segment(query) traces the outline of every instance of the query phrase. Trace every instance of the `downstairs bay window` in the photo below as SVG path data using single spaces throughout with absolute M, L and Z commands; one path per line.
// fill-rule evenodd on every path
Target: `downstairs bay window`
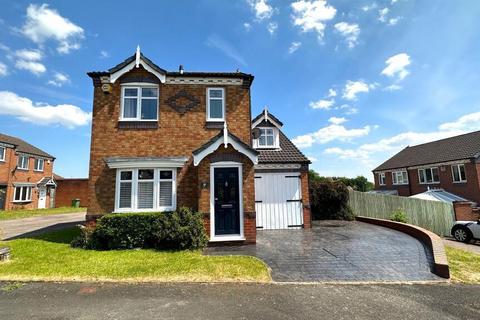
M 26 202 L 30 202 L 32 199 L 32 186 L 30 186 L 24 185 L 26 186 L 18 185 L 20 186 L 15 186 L 14 193 L 14 197 L 13 202 L 17 203 Z
M 176 209 L 176 173 L 175 169 L 157 169 L 144 168 L 140 169 L 117 169 L 115 205 L 115 212 L 136 212 L 159 211 L 171 211 Z

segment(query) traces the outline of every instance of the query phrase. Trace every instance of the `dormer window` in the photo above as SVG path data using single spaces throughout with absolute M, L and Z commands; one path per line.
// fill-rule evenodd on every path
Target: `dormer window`
M 259 127 L 258 130 L 259 130 L 259 134 L 258 138 L 254 140 L 254 147 L 257 148 L 279 148 L 279 138 L 278 129 L 273 127 Z
M 154 85 L 131 85 L 130 84 L 122 86 L 121 116 L 119 120 L 126 121 L 158 121 L 158 86 Z
M 223 88 L 207 88 L 207 121 L 225 121 L 225 92 Z

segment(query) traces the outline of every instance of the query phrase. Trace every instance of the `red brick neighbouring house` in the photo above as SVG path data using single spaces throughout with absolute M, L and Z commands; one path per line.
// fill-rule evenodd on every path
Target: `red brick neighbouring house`
M 18 138 L 10 136 L 4 134 L 0 134 L 0 210 L 24 209 L 50 208 L 55 206 L 55 189 L 56 185 L 52 172 L 55 158 L 49 154 Z
M 373 170 L 376 190 L 396 190 L 400 196 L 409 196 L 424 192 L 429 189 L 442 189 L 476 203 L 480 203 L 480 131 L 469 133 L 445 139 L 406 148 Z
M 88 207 L 88 200 L 89 194 L 88 189 L 88 178 L 65 178 L 54 175 L 57 186 L 56 196 L 55 203 L 56 207 L 68 207 L 72 205 L 72 200 L 76 199 L 80 200 L 80 207 Z
M 252 140 L 271 140 L 270 131 L 253 130 L 259 135 L 252 138 L 251 106 L 250 87 L 254 79 L 252 75 L 240 72 L 185 72 L 181 66 L 178 72 L 165 71 L 147 58 L 137 49 L 136 53 L 118 65 L 104 72 L 91 72 L 87 74 L 93 79 L 94 93 L 88 196 L 89 202 L 86 221 L 93 221 L 100 216 L 107 213 L 158 211 L 170 211 L 182 206 L 190 207 L 203 213 L 206 228 L 212 242 L 221 241 L 238 241 L 252 243 L 256 242 L 256 229 L 264 226 L 258 224 L 256 209 L 259 205 L 255 198 L 258 187 L 256 181 L 261 174 L 284 173 L 279 182 L 284 187 L 282 205 L 287 206 L 283 215 L 292 215 L 292 209 L 299 218 L 275 227 L 291 228 L 310 225 L 310 217 L 307 184 L 308 161 L 276 127 L 276 137 L 282 137 L 280 144 L 265 146 L 269 151 L 284 154 L 280 159 L 269 158 L 268 163 L 263 162 L 264 148 L 253 148 Z M 274 120 L 265 112 L 267 124 L 272 124 Z M 290 152 L 282 152 L 284 145 Z M 267 197 L 259 202 L 268 203 Z M 291 160 L 287 155 L 295 155 Z M 267 219 L 277 219 L 274 215 Z M 264 178 L 270 181 L 276 178 Z

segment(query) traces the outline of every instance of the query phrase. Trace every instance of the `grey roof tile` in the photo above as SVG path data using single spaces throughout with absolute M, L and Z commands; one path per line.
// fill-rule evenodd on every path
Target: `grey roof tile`
M 53 156 L 34 146 L 30 144 L 19 138 L 2 134 L 0 132 L 0 142 L 2 142 L 13 145 L 15 146 L 17 151 L 34 155 L 36 155 L 48 158 L 55 159 Z

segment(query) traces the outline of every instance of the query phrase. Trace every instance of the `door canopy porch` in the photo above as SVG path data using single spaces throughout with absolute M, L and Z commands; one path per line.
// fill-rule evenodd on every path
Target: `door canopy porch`
M 254 164 L 258 164 L 258 157 L 259 153 L 248 145 L 242 141 L 237 137 L 228 131 L 226 123 L 225 122 L 223 130 L 199 148 L 193 151 L 193 161 L 195 166 L 198 166 L 201 161 L 206 157 L 214 152 L 223 144 L 227 149 L 230 144 L 235 150 L 244 155 L 251 160 Z

